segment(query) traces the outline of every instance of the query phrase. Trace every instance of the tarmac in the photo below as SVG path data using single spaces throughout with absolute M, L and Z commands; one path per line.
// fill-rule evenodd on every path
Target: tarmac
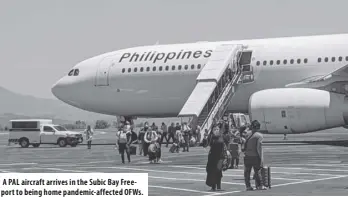
M 201 147 L 190 148 L 190 152 L 169 153 L 169 149 L 162 145 L 162 154 L 163 164 L 149 164 L 146 156 L 132 155 L 130 164 L 121 164 L 120 156 L 113 146 L 114 132 L 96 132 L 93 143 L 98 145 L 94 145 L 89 151 L 85 145 L 79 145 L 75 148 L 71 147 L 59 148 L 58 146 L 48 145 L 37 148 L 21 148 L 17 145 L 7 146 L 7 134 L 0 131 L 0 153 L 1 157 L 0 166 L 0 172 L 5 173 L 11 172 L 32 173 L 88 173 L 92 172 L 115 173 L 148 173 L 149 191 L 149 196 L 218 196 L 251 195 L 263 196 L 276 195 L 326 195 L 335 196 L 340 195 L 345 196 L 348 192 L 348 137 L 346 129 L 339 128 L 313 133 L 298 135 L 288 135 L 288 140 L 283 140 L 283 135 L 264 135 L 265 140 L 264 144 L 265 164 L 271 167 L 272 188 L 264 191 L 245 191 L 243 172 L 243 163 L 242 158 L 238 169 L 230 169 L 223 172 L 222 191 L 210 192 L 210 188 L 205 185 L 206 173 L 205 169 L 208 151 Z

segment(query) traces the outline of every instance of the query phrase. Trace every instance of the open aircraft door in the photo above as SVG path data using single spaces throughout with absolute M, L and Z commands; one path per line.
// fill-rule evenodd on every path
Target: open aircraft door
M 99 64 L 96 75 L 95 86 L 109 86 L 109 72 L 110 68 L 114 65 L 114 56 L 107 56 L 109 57 L 105 57 Z

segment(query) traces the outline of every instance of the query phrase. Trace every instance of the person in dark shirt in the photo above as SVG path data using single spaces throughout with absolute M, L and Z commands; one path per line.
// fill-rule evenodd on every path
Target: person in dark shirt
M 130 130 L 131 129 L 126 126 L 128 125 L 125 125 L 122 131 L 119 131 L 117 135 L 118 139 L 117 141 L 119 152 L 121 155 L 122 162 L 124 165 L 125 161 L 124 156 L 124 152 L 128 153 L 127 154 L 128 161 L 129 163 L 131 162 L 130 155 L 130 145 L 132 141 L 132 135 Z
M 163 139 L 166 139 L 167 143 L 168 146 L 168 136 L 167 138 L 168 133 L 166 124 L 163 122 L 162 121 L 161 130 L 162 130 L 160 142 L 161 146 L 163 143 Z
M 174 123 L 170 123 L 172 124 L 168 127 L 168 138 L 166 147 L 168 147 L 168 143 L 170 140 L 171 138 L 173 144 L 174 142 L 174 138 L 176 131 Z
M 208 156 L 208 161 L 206 167 L 207 176 L 206 179 L 206 185 L 207 185 L 212 188 L 212 191 L 219 190 L 221 190 L 221 180 L 223 176 L 222 173 L 222 168 L 219 168 L 218 166 L 219 161 L 224 158 L 224 143 L 221 135 L 219 126 L 214 126 L 211 136 L 210 141 L 210 148 L 211 146 Z

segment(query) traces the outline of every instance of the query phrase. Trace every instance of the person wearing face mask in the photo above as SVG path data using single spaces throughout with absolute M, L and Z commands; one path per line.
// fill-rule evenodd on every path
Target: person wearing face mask
M 118 139 L 117 138 L 119 152 L 121 155 L 122 163 L 124 164 L 125 162 L 124 155 L 125 150 L 126 152 L 129 164 L 131 162 L 130 157 L 130 145 L 132 141 L 131 137 L 132 137 L 131 131 L 130 130 L 130 126 L 129 122 L 126 122 L 126 124 L 123 129 L 124 130 L 119 131 L 117 135 Z
M 155 131 L 153 131 L 151 127 L 150 127 L 146 133 L 145 132 L 144 141 L 148 144 L 149 144 L 148 148 L 148 152 L 149 158 L 150 163 L 156 163 L 157 161 L 157 157 L 158 155 L 156 143 L 158 139 L 157 134 Z
M 223 168 L 221 160 L 224 159 L 224 143 L 223 139 L 221 135 L 219 126 L 214 126 L 211 135 L 209 143 L 210 143 L 210 148 L 211 146 L 208 156 L 208 161 L 206 167 L 207 176 L 206 179 L 206 185 L 207 185 L 212 188 L 210 189 L 213 191 L 217 190 L 221 190 L 221 180 L 223 176 L 222 173 Z

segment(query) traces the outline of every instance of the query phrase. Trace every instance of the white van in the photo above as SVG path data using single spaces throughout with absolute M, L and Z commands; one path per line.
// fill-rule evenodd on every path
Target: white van
M 75 147 L 77 144 L 82 143 L 83 139 L 82 134 L 78 132 L 69 131 L 63 127 L 59 125 L 54 125 L 52 120 L 46 119 L 30 119 L 26 120 L 11 120 L 10 123 L 11 127 L 9 131 L 9 145 L 12 143 L 19 144 L 21 147 L 26 148 L 30 145 L 34 147 L 38 147 L 42 144 L 57 144 L 61 147 L 64 147 L 68 145 Z

